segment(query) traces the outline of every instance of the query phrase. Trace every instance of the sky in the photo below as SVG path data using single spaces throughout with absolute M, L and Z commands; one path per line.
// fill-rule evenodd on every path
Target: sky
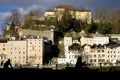
M 62 4 L 67 5 L 71 5 L 77 8 L 83 8 L 91 10 L 93 12 L 94 12 L 96 8 L 104 7 L 111 10 L 114 9 L 120 8 L 120 0 L 0 0 L 0 34 L 2 34 L 2 27 L 1 29 L 3 22 L 4 24 L 5 19 L 10 15 L 10 11 L 16 9 L 18 9 L 22 14 L 26 14 L 29 10 L 34 9 L 40 9 L 44 14 L 44 11 L 48 9 L 52 9 L 58 5 Z

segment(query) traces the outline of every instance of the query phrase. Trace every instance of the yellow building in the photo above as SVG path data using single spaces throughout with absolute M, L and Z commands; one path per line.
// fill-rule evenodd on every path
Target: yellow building
M 43 63 L 43 47 L 44 49 L 43 42 L 43 38 L 38 38 L 36 39 L 27 39 L 27 60 L 28 62 L 26 63 L 31 64 L 37 64 L 42 65 Z
M 12 64 L 15 65 L 26 64 L 26 49 L 27 51 L 26 47 L 27 45 L 26 44 L 26 40 L 9 40 L 7 44 L 9 45 L 7 45 L 8 53 L 8 58 L 10 59 Z
M 55 6 L 54 10 L 46 10 L 46 12 L 44 14 L 45 17 L 48 18 L 53 17 L 57 17 L 58 21 L 60 21 L 62 17 L 64 12 L 67 11 L 71 14 L 72 18 L 76 18 L 77 20 L 86 21 L 88 21 L 86 22 L 90 24 L 92 19 L 92 14 L 90 10 L 81 9 L 77 9 L 72 6 L 66 5 L 60 5 L 56 7 Z
M 93 41 L 94 41 L 93 37 L 81 37 L 80 42 L 81 40 L 81 46 L 85 45 L 85 44 L 89 45 L 93 45 L 94 44 Z

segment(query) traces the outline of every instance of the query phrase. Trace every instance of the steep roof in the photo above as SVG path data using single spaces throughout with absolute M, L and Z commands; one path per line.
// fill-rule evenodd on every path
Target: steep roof
M 79 44 L 75 43 L 73 45 L 69 46 L 69 49 L 72 50 L 81 50 L 82 52 L 82 48 Z

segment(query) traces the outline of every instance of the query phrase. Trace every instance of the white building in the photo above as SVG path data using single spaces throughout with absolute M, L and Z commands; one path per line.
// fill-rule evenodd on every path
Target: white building
M 111 43 L 107 45 L 106 48 L 106 60 L 107 58 L 106 62 L 109 63 L 113 63 L 111 64 L 116 65 L 116 62 L 119 61 L 120 61 L 120 45 L 115 43 Z
M 100 63 L 102 63 L 102 66 L 111 66 L 112 65 L 116 66 L 117 61 L 120 61 L 120 45 L 116 43 L 110 43 L 106 45 L 96 45 L 90 46 L 86 45 L 84 48 L 84 52 L 87 57 L 87 62 L 92 66 L 100 66 Z
M 93 39 L 93 43 L 97 45 L 101 44 L 102 45 L 110 43 L 109 42 L 109 37 L 94 37 Z
M 78 39 L 74 39 L 71 37 L 64 37 L 64 50 L 65 58 L 58 58 L 58 60 L 57 60 L 59 64 L 61 63 L 68 64 L 66 63 L 70 64 L 75 65 L 77 61 L 77 58 L 80 56 L 82 56 L 82 50 L 80 45 L 80 41 Z
M 70 64 L 74 64 L 75 65 L 79 56 L 82 56 L 82 50 L 79 44 L 74 43 L 74 44 L 68 47 L 69 49 L 68 48 L 68 53 L 65 53 L 66 59 L 67 59 L 66 62 Z

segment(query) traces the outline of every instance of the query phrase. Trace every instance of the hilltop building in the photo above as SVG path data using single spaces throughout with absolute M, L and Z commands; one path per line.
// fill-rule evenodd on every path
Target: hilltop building
M 72 6 L 66 5 L 60 5 L 56 7 L 55 6 L 54 10 L 46 10 L 44 14 L 44 16 L 48 19 L 57 17 L 57 18 L 59 22 L 62 18 L 64 12 L 67 11 L 71 14 L 72 18 L 74 18 L 78 20 L 84 21 L 88 21 L 86 22 L 90 24 L 92 20 L 92 14 L 90 10 L 81 9 L 77 9 Z

